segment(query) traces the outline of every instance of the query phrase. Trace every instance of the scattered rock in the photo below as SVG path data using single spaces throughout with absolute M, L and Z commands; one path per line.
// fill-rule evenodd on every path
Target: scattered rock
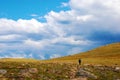
M 115 67 L 115 70 L 120 70 L 120 67 Z
M 84 70 L 85 69 L 80 68 L 82 69 L 78 69 L 80 70 L 76 73 L 76 77 L 86 77 L 90 78 L 97 79 L 97 76 L 92 73 L 89 72 Z
M 19 72 L 20 76 L 25 77 L 31 77 L 32 76 L 28 71 L 27 69 L 24 69 Z
M 33 76 L 29 73 L 27 72 L 22 74 L 21 75 L 21 76 L 25 77 L 29 77 Z
M 83 64 L 83 66 L 90 66 L 90 64 Z
M 8 71 L 4 69 L 0 69 L 0 74 L 6 74 L 7 72 Z
M 21 75 L 23 73 L 27 73 L 29 71 L 27 69 L 24 69 L 20 70 Z
M 27 68 L 29 69 L 24 69 L 20 70 L 19 75 L 19 76 L 26 77 L 32 77 L 33 75 L 32 76 L 33 73 L 36 74 L 38 73 L 38 69 L 36 68 Z
M 103 71 L 106 69 L 103 67 L 96 67 L 96 69 Z
M 28 72 L 33 73 L 38 73 L 38 69 L 36 68 L 30 68 L 29 67 Z
M 120 67 L 115 67 L 114 71 L 116 72 L 120 72 Z
M 22 64 L 22 66 L 25 66 L 25 64 Z
M 103 65 L 98 64 L 93 66 L 97 67 L 101 67 Z
M 85 71 L 93 72 L 93 70 L 88 68 L 84 68 Z

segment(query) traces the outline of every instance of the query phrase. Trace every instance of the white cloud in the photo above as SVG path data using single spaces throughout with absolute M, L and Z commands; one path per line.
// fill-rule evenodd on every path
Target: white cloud
M 25 40 L 24 43 L 24 45 L 32 48 L 41 49 L 45 47 L 50 45 L 51 44 L 50 40 L 43 40 L 45 39 L 38 41 L 36 41 L 28 39 L 29 40 Z
M 68 55 L 75 54 L 82 52 L 82 49 L 79 47 L 74 47 L 76 48 L 72 48 L 72 49 L 68 51 Z
M 76 10 L 83 8 L 88 8 L 96 1 L 94 0 L 88 0 L 90 1 L 84 0 L 70 0 L 69 4 L 72 9 L 78 9 Z
M 32 53 L 27 56 L 30 58 L 34 58 Z
M 67 3 L 63 2 L 62 4 L 61 2 L 61 7 L 68 7 L 70 5 Z
M 93 13 L 97 13 L 98 10 L 98 12 L 101 11 L 108 12 L 106 11 L 110 12 L 108 11 L 112 12 L 110 14 L 114 12 L 116 13 L 120 13 L 120 1 L 118 0 L 105 0 L 107 1 L 101 0 L 96 0 L 98 1 L 94 0 L 88 0 L 90 1 L 86 0 L 70 0 L 69 5 L 72 7 L 70 8 L 80 11 L 82 10 L 80 9 L 85 10 L 89 12 L 93 11 L 91 12 Z M 104 14 L 106 14 L 105 12 Z
M 25 54 L 20 54 L 14 53 L 10 53 L 10 54 L 2 56 L 0 56 L 0 58 L 26 58 L 27 55 Z
M 89 21 L 85 23 L 88 25 L 83 25 L 85 24 L 81 25 L 80 24 L 77 26 L 82 26 L 81 29 L 83 29 L 83 26 L 87 28 L 85 29 L 89 29 L 90 33 L 92 31 L 98 30 L 99 32 L 100 30 L 103 31 L 103 30 L 106 31 L 113 33 L 119 33 L 120 31 L 120 26 L 119 28 L 120 23 L 117 21 L 120 21 L 120 0 L 105 0 L 107 1 L 101 0 L 88 0 L 90 1 L 86 0 L 70 0 L 69 4 L 71 8 L 71 10 L 75 11 L 77 13 L 73 15 L 76 15 L 74 16 L 79 15 L 92 15 L 93 17 L 89 19 Z M 77 21 L 76 19 L 75 21 Z
M 76 21 L 78 22 L 79 20 L 79 23 L 84 22 L 85 22 L 91 18 L 92 18 L 92 15 L 79 15 L 73 10 L 69 10 L 71 11 L 60 11 L 59 13 L 52 11 L 47 15 L 45 17 L 47 20 L 48 24 L 53 26 L 54 23 L 55 25 L 54 26 L 58 25 L 56 24 L 60 22 L 65 22 L 66 21 L 72 23 Z
M 78 40 L 73 36 L 69 37 L 62 37 L 56 38 L 52 40 L 52 43 L 59 43 L 64 44 L 77 45 L 88 45 L 92 44 L 92 42 L 88 40 L 83 40 L 85 39 L 81 40 L 83 39 L 79 40 Z
M 67 35 L 68 34 L 73 32 L 73 33 L 77 32 L 74 30 L 79 30 L 79 32 L 83 32 L 82 28 L 83 29 L 87 29 L 81 25 L 84 24 L 85 24 L 90 21 L 94 19 L 94 16 L 89 14 L 87 15 L 81 15 L 77 13 L 75 12 L 77 11 L 71 10 L 69 11 L 61 11 L 57 13 L 57 12 L 52 11 L 47 15 L 45 17 L 47 21 L 47 24 L 57 36 L 63 37 Z
M 40 54 L 39 56 L 41 60 L 42 58 L 42 60 L 46 59 L 44 55 Z
M 28 55 L 24 54 L 23 54 L 11 53 L 9 57 L 14 58 L 24 58 Z
M 33 50 L 33 48 L 38 49 L 45 49 L 45 48 L 58 43 L 58 44 L 62 44 L 65 45 L 63 44 L 76 45 L 89 45 L 93 44 L 91 41 L 82 39 L 81 40 L 77 40 L 75 37 L 71 36 L 72 37 L 60 37 L 51 39 L 47 39 L 39 40 L 40 41 L 36 40 L 38 41 L 27 39 L 29 40 L 24 40 L 23 44 L 24 43 L 23 45 L 26 46 L 31 47 Z
M 91 15 L 87 15 L 83 16 L 78 16 L 75 18 L 79 21 L 81 21 L 85 22 L 90 19 L 90 21 L 92 17 L 93 19 L 93 16 Z
M 28 20 L 18 19 L 20 20 L 15 21 L 11 19 L 6 19 L 2 18 L 1 20 L 0 18 L 0 33 L 37 33 L 41 32 L 43 28 L 41 28 L 45 25 L 41 23 L 34 19 Z
M 38 15 L 36 14 L 31 14 L 30 16 L 34 17 L 38 17 Z
M 19 41 L 19 40 L 24 38 L 24 36 L 15 34 L 11 34 L 9 35 L 1 35 L 0 37 L 0 41 Z
M 56 54 L 51 54 L 50 59 L 60 57 L 62 55 Z

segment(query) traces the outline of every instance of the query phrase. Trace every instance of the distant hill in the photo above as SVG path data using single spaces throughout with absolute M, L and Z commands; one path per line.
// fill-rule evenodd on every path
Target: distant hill
M 63 57 L 53 59 L 50 61 L 56 61 L 71 62 L 77 62 L 78 59 L 81 59 L 82 60 L 84 64 L 120 64 L 120 43 L 115 43 L 107 45 L 97 48 L 96 48 L 92 50 L 85 52 L 73 55 L 71 55 Z

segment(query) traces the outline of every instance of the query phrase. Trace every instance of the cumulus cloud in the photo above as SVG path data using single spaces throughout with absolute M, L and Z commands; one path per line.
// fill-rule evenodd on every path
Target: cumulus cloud
M 0 55 L 4 56 L 4 57 L 8 56 L 12 57 L 16 57 L 20 56 L 27 57 L 26 55 L 30 55 L 28 56 L 31 57 L 36 58 L 36 54 L 40 59 L 45 59 L 47 54 L 49 57 L 47 58 L 51 58 L 58 57 L 64 55 L 76 53 L 84 51 L 91 48 L 91 47 L 95 47 L 101 43 L 95 40 L 94 41 L 95 36 L 99 36 L 100 38 L 104 35 L 109 33 L 110 34 L 101 38 L 107 40 L 109 39 L 114 37 L 112 37 L 108 38 L 107 36 L 111 36 L 111 34 L 120 34 L 120 26 L 119 28 L 120 22 L 119 24 L 120 18 L 120 1 L 118 0 L 105 0 L 107 1 L 101 0 L 75 0 L 71 0 L 67 3 L 62 3 L 63 8 L 64 7 L 70 7 L 71 9 L 66 11 L 54 12 L 56 11 L 51 11 L 43 17 L 47 20 L 44 23 L 39 21 L 35 19 L 34 18 L 29 20 L 21 19 L 15 20 L 3 18 L 0 18 Z M 37 15 L 33 14 L 30 16 L 37 17 Z M 12 41 L 21 41 L 19 42 L 13 43 Z M 1 42 L 4 41 L 9 41 L 9 43 L 5 42 Z M 59 53 L 62 48 L 63 52 Z M 18 52 L 20 49 L 23 53 Z M 19 53 L 13 53 L 17 52 Z M 6 54 L 1 54 L 4 53 Z
M 79 47 L 75 47 L 73 48 L 70 50 L 69 50 L 67 54 L 70 55 L 76 54 L 82 52 L 82 48 Z
M 10 34 L 12 35 L 1 35 L 0 37 L 0 41 L 17 41 L 23 38 L 24 36 L 19 35 L 15 34 Z
M 0 21 L 0 34 L 7 33 L 5 34 L 10 33 L 38 33 L 42 31 L 43 24 L 39 22 L 35 19 L 27 20 L 20 19 L 16 21 L 11 19 L 9 19 L 1 18 Z
M 61 2 L 61 7 L 68 7 L 68 3 L 63 2 L 62 4 Z
M 72 9 L 79 10 L 80 12 L 81 9 L 90 13 L 106 12 L 112 12 L 109 14 L 114 13 L 118 13 L 116 14 L 120 13 L 120 1 L 118 0 L 105 0 L 107 1 L 101 0 L 96 0 L 98 1 L 94 0 L 88 0 L 90 1 L 84 0 L 70 0 L 69 4 Z
M 89 20 L 92 22 L 86 24 L 90 24 L 88 25 L 90 26 L 86 25 L 88 26 L 86 28 L 90 29 L 92 32 L 91 28 L 94 30 L 92 31 L 97 30 L 108 31 L 114 33 L 117 31 L 118 34 L 120 32 L 119 23 L 118 21 L 120 20 L 120 1 L 118 0 L 105 0 L 107 1 L 101 0 L 88 0 L 90 1 L 86 0 L 70 0 L 69 4 L 72 10 L 76 11 L 76 13 L 79 13 L 75 15 L 90 15 L 94 16 L 94 20 Z M 85 26 L 84 24 L 83 26 Z
M 69 37 L 61 37 L 53 39 L 52 42 L 55 43 L 67 44 L 74 45 L 88 45 L 92 43 L 92 42 L 88 40 L 83 40 L 85 39 L 81 40 L 78 40 L 73 36 Z
M 51 58 L 56 58 L 61 56 L 58 54 L 51 54 L 50 58 L 53 59 Z
M 54 44 L 61 44 L 65 45 L 63 44 L 74 45 L 91 45 L 92 43 L 92 41 L 81 39 L 82 40 L 77 40 L 77 38 L 73 36 L 69 37 L 59 37 L 51 39 L 47 39 L 39 40 L 40 41 L 36 40 L 38 41 L 32 40 L 29 39 L 24 41 L 24 45 L 29 46 L 33 47 L 31 48 L 41 49 Z
M 54 22 L 57 26 L 57 23 L 62 23 L 60 24 L 64 23 L 62 24 L 67 23 L 65 24 L 70 23 L 74 22 L 74 24 L 76 20 L 76 24 L 78 22 L 85 22 L 93 17 L 92 16 L 92 15 L 87 14 L 89 15 L 77 15 L 77 13 L 75 11 L 71 10 L 69 11 L 60 11 L 59 13 L 52 11 L 47 15 L 45 17 L 49 25 L 53 24 Z
M 46 40 L 48 39 L 44 40 L 44 39 L 40 41 L 36 41 L 28 39 L 29 40 L 25 40 L 24 43 L 24 45 L 29 46 L 33 48 L 40 49 L 45 48 L 45 47 L 50 45 L 51 44 L 50 40 Z

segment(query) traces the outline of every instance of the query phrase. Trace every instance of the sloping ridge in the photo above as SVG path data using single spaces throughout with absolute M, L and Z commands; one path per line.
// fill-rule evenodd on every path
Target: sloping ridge
M 110 44 L 97 48 L 96 48 L 92 50 L 85 52 L 73 55 L 65 56 L 66 57 L 57 58 L 55 59 L 59 59 L 60 61 L 60 59 L 65 60 L 69 60 L 83 58 L 120 58 L 120 43 L 112 43 L 114 44 Z

